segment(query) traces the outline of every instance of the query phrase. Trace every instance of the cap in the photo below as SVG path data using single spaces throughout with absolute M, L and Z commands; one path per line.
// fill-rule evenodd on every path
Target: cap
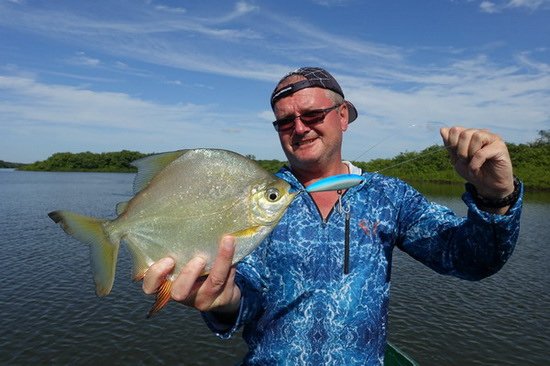
M 277 101 L 282 98 L 292 94 L 301 89 L 312 87 L 318 87 L 331 90 L 339 94 L 344 98 L 344 94 L 340 86 L 334 77 L 327 71 L 318 67 L 303 67 L 289 73 L 282 78 L 279 83 L 290 76 L 295 75 L 300 75 L 306 78 L 305 80 L 301 80 L 278 89 L 278 84 L 271 96 L 271 104 L 272 108 Z M 349 123 L 353 122 L 357 117 L 358 113 L 355 107 L 351 102 L 344 100 L 348 108 L 349 117 L 348 122 Z

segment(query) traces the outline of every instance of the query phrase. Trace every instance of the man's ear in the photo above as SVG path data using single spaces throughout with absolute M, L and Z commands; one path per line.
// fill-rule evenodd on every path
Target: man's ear
M 341 129 L 343 132 L 347 130 L 349 123 L 348 124 L 349 118 L 349 112 L 348 107 L 346 103 L 343 103 L 338 109 L 339 116 L 340 120 Z

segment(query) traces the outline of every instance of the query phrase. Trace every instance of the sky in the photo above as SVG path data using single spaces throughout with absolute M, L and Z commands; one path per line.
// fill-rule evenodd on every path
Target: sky
M 57 152 L 102 152 L 132 150 L 148 153 L 203 147 L 228 149 L 260 159 L 285 160 L 273 125 L 269 97 L 277 81 L 286 73 L 302 66 L 321 66 L 337 78 L 347 98 L 358 108 L 359 116 L 344 135 L 344 159 L 365 161 L 421 149 L 440 142 L 438 127 L 455 125 L 491 129 L 509 142 L 522 143 L 536 140 L 539 130 L 550 129 L 550 0 L 353 0 L 201 1 L 149 0 L 71 1 L 0 0 L 0 160 L 27 163 L 42 160 Z

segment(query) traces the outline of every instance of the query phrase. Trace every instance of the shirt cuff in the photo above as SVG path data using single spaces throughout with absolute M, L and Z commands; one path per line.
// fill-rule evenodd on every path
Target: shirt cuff
M 521 213 L 521 209 L 523 204 L 524 186 L 520 180 L 519 185 L 520 192 L 517 201 L 513 205 L 509 207 L 508 211 L 504 215 L 492 213 L 481 210 L 476 204 L 475 200 L 471 193 L 467 191 L 462 195 L 462 199 L 468 207 L 470 213 L 479 218 L 483 221 L 493 223 L 497 223 L 506 222 L 510 220 L 515 216 Z
M 254 318 L 259 308 L 261 299 L 258 295 L 258 293 L 250 284 L 248 280 L 237 271 L 237 274 L 235 278 L 235 283 L 239 288 L 241 293 L 241 297 L 239 306 L 239 310 L 234 322 L 230 324 L 222 319 L 224 317 L 212 312 L 200 312 L 207 326 L 219 337 L 223 339 L 229 339 L 238 331 L 243 324 L 247 323 L 250 319 Z

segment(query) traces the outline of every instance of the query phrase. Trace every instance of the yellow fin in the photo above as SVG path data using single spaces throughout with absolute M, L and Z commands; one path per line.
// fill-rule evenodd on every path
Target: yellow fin
M 134 194 L 136 194 L 145 188 L 158 173 L 175 160 L 184 154 L 187 150 L 180 150 L 178 151 L 156 154 L 139 159 L 131 163 L 131 164 L 139 169 L 134 181 Z
M 229 235 L 231 235 L 235 237 L 248 237 L 252 236 L 257 233 L 260 229 L 260 226 L 255 226 L 234 232 Z
M 132 257 L 133 261 L 133 280 L 138 281 L 142 280 L 146 272 L 150 265 L 153 261 L 144 255 L 137 245 L 134 244 L 130 238 L 127 236 L 122 240 L 127 246 Z
M 119 243 L 112 243 L 103 229 L 103 224 L 106 220 L 101 220 L 86 216 L 66 211 L 55 211 L 47 214 L 55 223 L 59 223 L 65 232 L 74 237 L 82 242 L 90 245 L 91 261 L 95 285 L 96 285 L 96 294 L 101 297 L 109 294 L 112 288 L 115 276 L 116 264 L 119 248 Z
M 165 280 L 161 285 L 158 290 L 156 296 L 156 300 L 153 306 L 147 314 L 147 318 L 149 318 L 163 308 L 171 299 L 171 295 L 172 281 L 170 280 Z

